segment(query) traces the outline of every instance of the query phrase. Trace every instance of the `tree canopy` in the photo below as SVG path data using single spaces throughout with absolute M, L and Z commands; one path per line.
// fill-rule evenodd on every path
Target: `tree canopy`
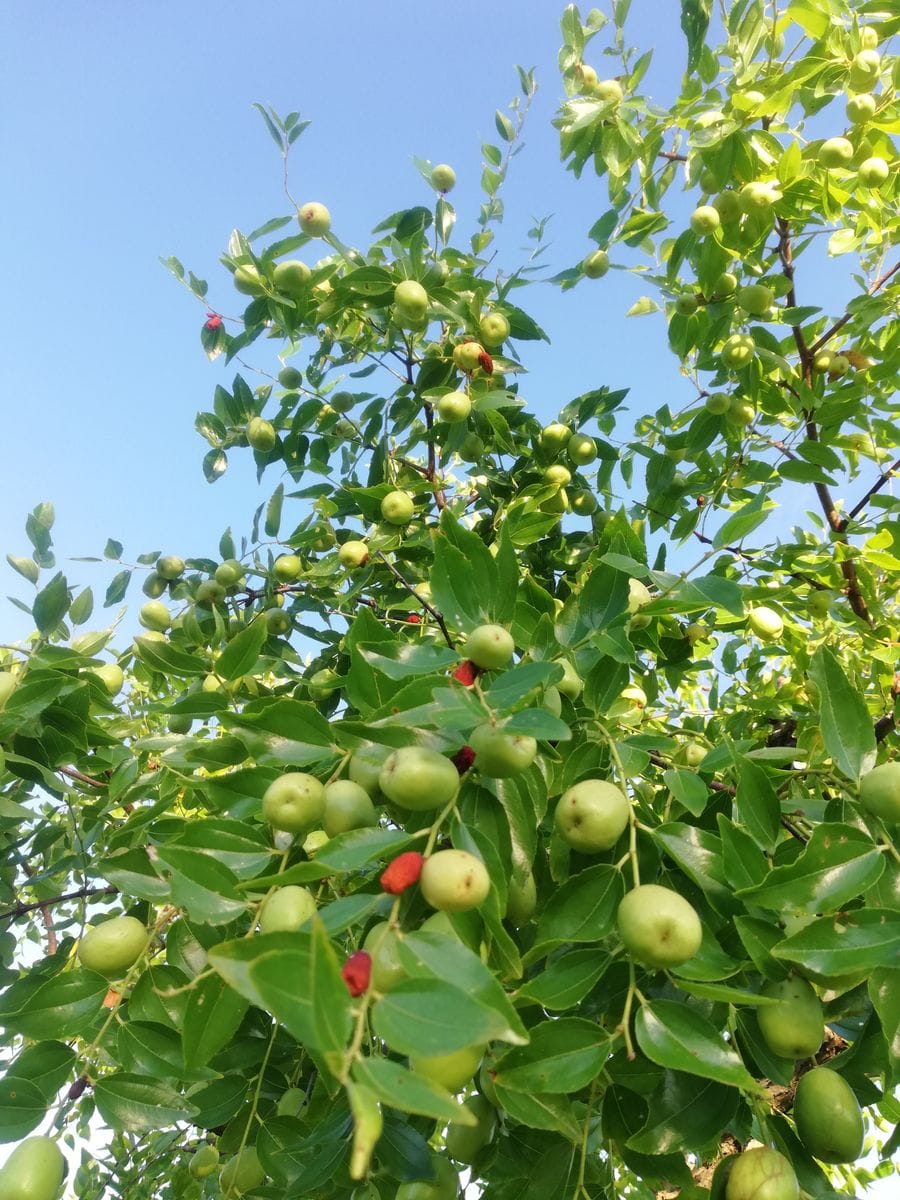
M 0 1020 L 4 1048 L 0 1140 L 17 1144 L 0 1175 L 4 1200 L 58 1200 L 69 1155 L 69 1194 L 88 1200 L 314 1197 L 343 1200 L 453 1200 L 460 1188 L 489 1200 L 590 1200 L 613 1195 L 775 1200 L 850 1194 L 893 1169 L 900 1043 L 900 764 L 897 735 L 900 550 L 898 359 L 898 60 L 888 52 L 900 15 L 878 0 L 796 0 L 783 8 L 757 0 L 681 0 L 687 64 L 678 101 L 663 110 L 641 91 L 652 51 L 629 42 L 627 0 L 562 13 L 558 129 L 562 164 L 602 197 L 579 264 L 554 263 L 539 221 L 521 262 L 500 263 L 493 244 L 537 81 L 527 69 L 483 153 L 483 202 L 473 227 L 458 230 L 452 165 L 420 161 L 423 204 L 378 217 L 367 248 L 344 245 L 323 198 L 294 198 L 289 168 L 308 121 L 257 106 L 285 167 L 285 211 L 250 233 L 233 231 L 217 278 L 207 284 L 172 257 L 165 264 L 203 306 L 202 350 L 236 369 L 196 420 L 211 485 L 235 456 L 253 454 L 264 499 L 240 534 L 224 531 L 215 561 L 170 544 L 125 564 L 123 545 L 109 540 L 106 610 L 140 587 L 139 632 L 129 644 L 55 561 L 49 501 L 27 515 L 28 554 L 10 554 L 35 633 L 0 650 Z M 693 386 L 691 402 L 623 417 L 626 394 L 598 381 L 543 425 L 523 400 L 530 346 L 545 338 L 530 301 L 551 272 L 554 285 L 615 306 L 617 271 L 638 273 L 646 291 L 631 314 L 663 314 L 671 367 Z M 823 260 L 845 268 L 839 308 L 816 294 Z

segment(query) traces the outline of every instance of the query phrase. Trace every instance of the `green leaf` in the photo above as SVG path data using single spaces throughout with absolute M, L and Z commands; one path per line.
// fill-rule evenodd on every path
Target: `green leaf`
M 395 1062 L 382 1058 L 367 1056 L 354 1063 L 353 1078 L 368 1087 L 382 1103 L 399 1111 L 432 1118 L 444 1122 L 452 1121 L 466 1125 L 476 1125 L 476 1117 L 460 1106 L 455 1096 L 433 1084 L 424 1077 Z
M 35 1082 L 7 1074 L 0 1082 L 0 1142 L 4 1143 L 18 1141 L 26 1136 L 40 1124 L 46 1114 L 48 1102 Z
M 824 981 L 830 977 L 869 972 L 882 967 L 895 967 L 897 962 L 897 948 L 900 943 L 900 911 L 864 908 L 825 917 L 813 922 L 773 947 L 772 953 L 775 958 L 801 964 L 805 970 Z
M 265 621 L 259 616 L 231 639 L 217 660 L 215 666 L 215 674 L 224 680 L 229 681 L 237 679 L 251 671 L 257 661 L 261 649 L 267 637 Z
M 773 869 L 759 885 L 741 890 L 737 894 L 749 904 L 771 909 L 777 912 L 792 910 L 823 914 L 835 912 L 864 892 L 876 882 L 884 870 L 885 857 L 866 835 L 853 826 L 830 823 L 823 823 L 815 827 L 805 849 L 793 862 Z
M 555 892 L 540 917 L 535 944 L 524 960 L 529 963 L 546 954 L 548 949 L 565 942 L 594 942 L 602 940 L 612 930 L 618 905 L 624 894 L 624 883 L 621 872 L 612 866 L 601 864 L 574 875 Z
M 48 1105 L 54 1101 L 60 1088 L 72 1078 L 77 1058 L 74 1052 L 70 1047 L 59 1041 L 44 1041 L 27 1047 L 20 1052 L 9 1065 L 8 1075 L 20 1079 L 27 1079 L 39 1088 Z
M 768 773 L 761 767 L 743 756 L 737 763 L 738 777 L 736 795 L 736 808 L 743 823 L 754 840 L 763 850 L 772 851 L 776 845 L 780 832 L 781 805 Z
M 284 494 L 284 484 L 279 484 L 269 500 L 266 507 L 264 529 L 266 536 L 270 538 L 277 538 L 280 528 Z
M 646 1124 L 639 1132 L 628 1139 L 627 1146 L 643 1154 L 658 1155 L 687 1150 L 710 1143 L 727 1127 L 737 1111 L 741 1096 L 735 1089 L 716 1082 L 676 1071 L 666 1071 L 663 1080 L 657 1089 L 648 1099 L 649 1116 Z
M 140 1133 L 154 1131 L 178 1121 L 189 1121 L 197 1109 L 178 1092 L 165 1084 L 139 1076 L 121 1072 L 101 1077 L 95 1082 L 93 1093 L 97 1109 L 104 1120 L 111 1128 Z
M 299 1041 L 324 1055 L 330 1069 L 336 1073 L 340 1068 L 341 1056 L 350 1034 L 350 1000 L 337 957 L 320 922 L 315 921 L 310 932 L 265 934 L 220 944 L 209 951 L 210 964 L 228 984 L 253 1004 L 272 1014 Z
M 6 559 L 10 566 L 19 574 L 31 583 L 36 584 L 39 578 L 40 569 L 34 559 L 15 556 L 7 553 Z
M 737 1053 L 729 1046 L 711 1023 L 698 1012 L 681 1003 L 667 1000 L 655 1000 L 641 1006 L 635 1020 L 635 1033 L 639 1047 L 650 1060 L 667 1069 L 684 1072 L 733 1087 L 760 1092 L 760 1087 L 747 1070 Z
M 432 978 L 417 978 L 401 982 L 372 1007 L 372 1020 L 375 1033 L 396 1052 L 420 1056 L 435 1056 L 448 1054 L 497 1039 L 508 1040 L 510 1032 L 506 1016 L 444 980 Z
M 873 722 L 863 698 L 851 684 L 834 654 L 824 645 L 817 649 L 810 662 L 808 673 L 818 689 L 818 707 L 821 731 L 826 749 L 841 772 L 855 782 L 875 764 L 876 744 Z
M 105 594 L 104 603 L 104 607 L 110 607 L 121 602 L 127 591 L 131 579 L 132 573 L 130 569 L 123 569 L 116 574 L 108 586 Z
M 612 963 L 611 956 L 600 954 L 593 948 L 574 950 L 551 962 L 542 973 L 526 981 L 516 992 L 516 1002 L 526 1005 L 533 1003 L 552 1011 L 563 1011 L 576 1005 L 586 996 Z
M 156 848 L 154 860 L 156 871 L 169 885 L 173 903 L 185 909 L 192 919 L 202 924 L 222 925 L 240 916 L 246 911 L 246 903 L 237 890 L 237 878 L 226 866 L 201 851 L 167 845 Z
M 713 549 L 720 549 L 724 546 L 739 542 L 767 520 L 773 505 L 765 503 L 764 493 L 762 492 L 727 519 L 714 536 L 713 541 Z
M 81 1035 L 99 1013 L 102 1001 L 108 990 L 108 981 L 94 971 L 74 970 L 45 980 L 32 976 L 24 978 L 11 986 L 0 998 L 0 1023 L 12 1031 L 37 1041 L 52 1038 L 69 1038 Z
M 66 613 L 69 605 L 68 585 L 65 577 L 61 572 L 56 574 L 36 596 L 32 608 L 32 613 L 37 627 L 40 633 L 47 634 L 55 630 Z
M 568 1140 L 576 1144 L 580 1143 L 582 1134 L 581 1125 L 576 1116 L 571 1102 L 567 1096 L 550 1094 L 529 1094 L 498 1086 L 495 1091 L 503 1111 L 516 1122 L 534 1129 L 550 1130 L 559 1133 Z
M 530 1044 L 505 1054 L 496 1064 L 492 1073 L 494 1081 L 505 1089 L 531 1093 L 572 1093 L 588 1085 L 601 1069 L 610 1052 L 610 1036 L 596 1023 L 576 1017 L 564 1017 L 540 1023 L 530 1030 Z
M 196 981 L 188 997 L 182 1033 L 183 1060 L 187 1067 L 206 1066 L 219 1051 L 229 1045 L 243 1018 L 248 1006 L 247 1001 L 220 978 L 211 975 Z
M 670 769 L 663 772 L 663 779 L 676 801 L 685 807 L 695 816 L 700 816 L 705 809 L 709 795 L 709 791 L 705 782 L 696 772 L 683 769 Z

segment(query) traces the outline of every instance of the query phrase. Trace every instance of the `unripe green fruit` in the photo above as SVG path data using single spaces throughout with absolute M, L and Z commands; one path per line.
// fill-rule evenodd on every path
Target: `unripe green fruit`
M 465 437 L 459 448 L 458 453 L 460 457 L 463 461 L 472 463 L 480 462 L 485 453 L 485 446 L 482 438 L 473 432 L 469 432 Z
M 276 1115 L 281 1116 L 294 1117 L 299 1116 L 306 1102 L 305 1091 L 298 1087 L 287 1088 L 276 1104 Z
M 776 1004 L 761 1006 L 757 1009 L 757 1019 L 761 1035 L 773 1054 L 793 1060 L 814 1055 L 824 1039 L 824 1016 L 821 1003 L 815 991 L 807 981 L 799 977 L 792 977 L 785 980 L 768 982 L 762 987 L 760 995 L 775 1000 Z
M 510 324 L 506 316 L 498 312 L 491 312 L 483 315 L 479 323 L 479 335 L 483 344 L 489 348 L 499 347 L 510 335 Z
M 379 776 L 380 789 L 388 799 L 406 809 L 413 811 L 427 811 L 446 805 L 457 793 L 459 786 L 459 775 L 453 763 L 441 754 L 423 747 L 411 746 L 393 751 L 386 760 Z
M 484 352 L 483 346 L 475 341 L 459 343 L 454 349 L 452 355 L 454 364 L 461 370 L 467 373 L 475 371 L 480 365 L 480 360 Z
M 833 356 L 829 369 L 829 374 L 834 377 L 839 378 L 843 377 L 850 369 L 850 361 L 844 354 L 837 354 Z
M 293 627 L 293 622 L 292 618 L 288 612 L 281 608 L 274 608 L 265 611 L 265 620 L 267 632 L 274 636 L 282 636 L 288 633 Z
M 572 431 L 569 427 L 558 422 L 554 422 L 543 428 L 539 437 L 539 444 L 541 449 L 550 453 L 557 453 L 567 446 L 573 435 Z
M 219 1182 L 222 1193 L 226 1196 L 231 1192 L 242 1195 L 253 1190 L 263 1184 L 266 1174 L 254 1146 L 244 1146 L 242 1151 L 227 1162 L 221 1172 Z
M 326 786 L 326 800 L 323 827 L 330 838 L 351 830 L 374 826 L 378 823 L 378 816 L 368 792 L 361 786 L 351 780 L 338 780 Z
M 739 307 L 751 315 L 762 316 L 770 309 L 774 300 L 774 293 L 772 289 L 760 283 L 753 283 L 740 288 L 736 297 L 736 302 Z
M 620 103 L 623 98 L 624 94 L 621 84 L 616 79 L 600 80 L 593 88 L 593 93 L 597 98 L 606 103 L 615 104 Z
M 751 215 L 765 212 L 773 206 L 777 198 L 773 186 L 767 183 L 754 181 L 746 184 L 741 188 L 739 195 L 739 202 L 742 210 L 746 215 Z
M 699 949 L 702 939 L 702 927 L 698 916 L 692 905 L 676 892 L 656 884 L 640 885 L 628 893 L 620 903 L 617 914 L 617 926 L 626 951 L 633 960 L 652 967 L 667 969 L 687 962 Z
M 436 191 L 443 193 L 449 192 L 454 186 L 456 182 L 456 174 L 453 168 L 447 164 L 437 164 L 432 170 L 431 175 L 431 182 Z
M 634 578 L 629 578 L 628 611 L 632 616 L 637 613 L 644 607 L 652 602 L 652 596 L 648 588 L 640 581 Z
M 157 561 L 155 567 L 156 573 L 163 579 L 167 581 L 178 579 L 183 573 L 185 569 L 185 562 L 181 557 L 173 555 L 166 555 L 160 557 Z
M 690 217 L 690 226 L 694 233 L 700 236 L 708 236 L 720 228 L 721 222 L 721 217 L 717 208 L 712 205 L 701 205 L 696 208 Z
M 214 1173 L 218 1167 L 220 1158 L 219 1151 L 213 1146 L 209 1144 L 204 1144 L 197 1149 L 191 1157 L 189 1165 L 189 1172 L 194 1179 L 203 1179 Z
M 812 365 L 815 372 L 820 373 L 826 373 L 831 371 L 834 356 L 833 352 L 826 350 L 820 350 L 814 356 Z
M 887 823 L 892 824 L 900 822 L 900 761 L 891 761 L 878 765 L 861 778 L 859 796 L 861 806 L 868 812 L 883 819 Z
M 265 282 L 256 266 L 251 264 L 237 266 L 233 276 L 233 281 L 237 290 L 245 295 L 257 296 L 264 295 L 266 286 Z
M 311 271 L 307 264 L 299 260 L 287 260 L 276 265 L 273 272 L 274 283 L 276 290 L 292 298 L 297 298 L 304 295 L 311 275 Z
M 412 517 L 414 510 L 414 500 L 407 492 L 396 490 L 388 493 L 382 500 L 380 506 L 382 517 L 392 525 L 401 526 L 406 525 Z
M 423 867 L 419 883 L 423 897 L 431 907 L 444 912 L 460 912 L 479 907 L 490 893 L 490 879 L 487 869 L 482 861 L 466 851 L 454 849 L 449 849 L 435 852 L 427 858 Z
M 27 1138 L 15 1147 L 0 1172 L 0 1196 L 5 1200 L 58 1200 L 66 1169 L 66 1161 L 56 1142 L 48 1137 L 37 1136 Z
M 284 554 L 276 558 L 272 566 L 272 574 L 279 582 L 293 582 L 301 575 L 303 568 L 301 559 L 295 554 Z
M 80 961 L 84 967 L 110 977 L 122 975 L 138 960 L 146 948 L 148 940 L 147 930 L 142 922 L 129 915 L 110 919 L 90 929 L 79 942 L 77 953 Z
M 588 64 L 580 63 L 576 68 L 576 76 L 582 91 L 587 94 L 591 94 L 599 80 L 596 70 Z
M 484 1097 L 476 1094 L 465 1101 L 462 1107 L 476 1118 L 477 1124 L 473 1126 L 460 1124 L 451 1121 L 446 1134 L 446 1149 L 450 1157 L 459 1162 L 469 1165 L 473 1163 L 480 1152 L 492 1141 L 497 1122 L 495 1109 Z
M 394 1200 L 457 1200 L 459 1192 L 459 1179 L 454 1169 L 447 1159 L 435 1154 L 432 1161 L 437 1177 L 436 1183 L 420 1180 L 402 1183 L 398 1188 Z
M 713 207 L 717 212 L 722 223 L 730 224 L 739 220 L 742 214 L 742 210 L 738 193 L 732 190 L 726 190 L 715 197 L 712 203 Z
M 235 586 L 244 578 L 245 572 L 243 565 L 237 559 L 228 559 L 217 567 L 214 574 L 215 581 L 223 587 L 228 588 Z
M 872 27 L 861 27 L 859 31 L 860 45 L 863 50 L 873 50 L 877 48 L 879 44 L 879 36 L 877 30 Z
M 508 734 L 487 722 L 475 728 L 467 741 L 476 754 L 475 765 L 482 775 L 492 778 L 506 778 L 527 769 L 533 762 L 537 753 L 537 743 L 534 738 L 524 735 Z
M 472 1079 L 480 1064 L 484 1051 L 483 1047 L 477 1046 L 438 1056 L 410 1056 L 410 1065 L 414 1071 L 449 1091 L 456 1092 Z
M 630 810 L 629 800 L 618 787 L 608 781 L 589 779 L 576 784 L 565 791 L 560 798 L 554 814 L 555 829 L 562 839 L 581 853 L 596 853 L 613 847 L 628 825 Z
M 826 589 L 816 589 L 810 596 L 808 602 L 808 609 L 810 616 L 814 619 L 820 619 L 826 616 L 834 600 L 834 596 L 832 592 Z
M 699 301 L 697 295 L 690 293 L 678 297 L 675 302 L 675 310 L 677 314 L 684 316 L 690 316 L 697 312 L 699 305 Z
M 563 667 L 564 673 L 562 679 L 557 682 L 555 686 L 561 694 L 573 700 L 579 696 L 583 688 L 583 680 L 578 674 L 573 665 L 568 659 L 558 659 L 554 662 Z
M 368 548 L 365 542 L 357 540 L 350 540 L 341 544 L 338 550 L 338 558 L 341 564 L 348 568 L 355 568 L 364 564 L 369 557 Z
M 588 465 L 596 459 L 598 453 L 596 444 L 593 438 L 587 435 L 575 433 L 569 440 L 567 444 L 567 453 L 572 463 L 578 466 Z
M 738 395 L 734 395 L 730 399 L 729 406 L 725 413 L 726 422 L 738 428 L 744 428 L 752 423 L 756 415 L 756 409 L 751 402 Z
M 570 493 L 571 510 L 581 516 L 589 516 L 595 513 L 598 508 L 598 502 L 596 497 L 593 493 L 583 490 Z
M 203 580 L 197 587 L 194 598 L 197 604 L 204 605 L 212 605 L 221 603 L 225 599 L 226 593 L 226 589 L 214 579 Z
M 881 70 L 881 57 L 874 48 L 866 48 L 859 51 L 854 57 L 851 63 L 851 74 L 850 79 L 853 90 L 860 92 L 870 92 L 874 87 Z
M 732 370 L 737 370 L 747 366 L 752 360 L 755 355 L 756 347 L 754 339 L 750 335 L 738 333 L 730 336 L 725 342 L 720 355 L 721 360 L 724 366 Z
M 326 206 L 317 202 L 307 202 L 301 206 L 298 215 L 299 224 L 303 232 L 312 237 L 323 237 L 329 232 L 331 225 L 331 216 Z
M 250 447 L 260 452 L 268 452 L 275 446 L 277 439 L 277 434 L 274 426 L 267 420 L 259 416 L 253 416 L 246 426 L 246 435 Z
M 470 414 L 472 406 L 472 402 L 466 393 L 459 391 L 455 391 L 446 394 L 439 399 L 436 408 L 439 419 L 448 423 L 458 423 L 466 420 Z
M 729 1173 L 725 1189 L 726 1200 L 799 1200 L 799 1185 L 791 1163 L 778 1152 L 767 1147 L 756 1147 L 735 1156 L 737 1160 Z
M 818 163 L 828 169 L 847 167 L 853 158 L 854 151 L 852 143 L 848 139 L 841 137 L 833 137 L 824 141 L 818 151 Z
M 386 993 L 407 978 L 407 972 L 400 960 L 398 952 L 398 933 L 386 920 L 377 924 L 370 929 L 364 940 L 363 947 L 370 955 L 372 960 L 371 985 L 377 992 Z
M 530 920 L 536 910 L 537 900 L 536 883 L 533 873 L 529 870 L 524 879 L 520 882 L 515 875 L 509 879 L 507 900 L 506 917 L 514 927 L 519 928 Z
M 552 464 L 543 471 L 543 477 L 546 484 L 559 488 L 564 487 L 571 482 L 571 472 L 563 464 Z
M 557 687 L 551 685 L 544 689 L 542 700 L 542 706 L 553 715 L 559 717 L 562 710 L 562 703 L 560 693 Z
M 723 415 L 727 413 L 731 406 L 731 396 L 725 393 L 714 393 L 706 397 L 704 401 L 704 405 L 707 411 L 715 415 Z
M 348 769 L 348 775 L 351 780 L 359 785 L 374 799 L 380 798 L 381 794 L 379 783 L 380 775 L 386 761 L 393 752 L 390 746 L 371 743 L 362 745 L 352 753 Z
M 424 287 L 418 282 L 414 280 L 405 280 L 396 285 L 394 292 L 394 303 L 402 314 L 414 320 L 421 320 L 426 314 L 428 303 L 428 296 Z
M 461 656 L 470 661 L 483 670 L 497 670 L 507 666 L 511 660 L 515 649 L 515 643 L 510 633 L 502 626 L 491 624 L 476 627 L 468 636 L 461 650 Z
M 192 718 L 186 714 L 174 713 L 168 717 L 167 724 L 170 732 L 176 734 L 186 734 L 191 730 L 193 722 Z
M 116 696 L 123 686 L 125 677 L 121 667 L 117 664 L 111 662 L 92 669 L 91 673 L 101 682 L 110 696 Z
M 287 366 L 279 371 L 277 378 L 280 385 L 287 390 L 292 391 L 299 389 L 303 381 L 303 376 L 301 371 L 295 367 Z
M 267 897 L 260 912 L 259 923 L 260 933 L 267 933 L 281 931 L 293 931 L 302 927 L 317 911 L 315 899 L 307 888 L 296 885 L 286 885 L 277 889 Z
M 858 172 L 860 180 L 869 187 L 876 187 L 887 182 L 890 177 L 890 168 L 885 159 L 879 156 L 872 156 L 867 158 L 859 165 Z
M 325 788 L 314 776 L 300 772 L 288 772 L 271 783 L 264 793 L 262 803 L 263 817 L 272 828 L 294 834 L 308 831 L 322 819 L 325 807 Z
M 332 668 L 323 668 L 314 672 L 308 680 L 307 685 L 311 698 L 318 700 L 327 699 L 338 687 L 341 679 Z
M 587 278 L 594 279 L 602 278 L 609 271 L 609 256 L 607 251 L 602 249 L 597 249 L 588 255 L 582 262 L 582 271 Z
M 201 687 L 202 693 L 211 693 L 223 690 L 223 682 L 219 677 L 211 673 L 204 677 Z
M 145 629 L 163 632 L 171 626 L 171 613 L 165 604 L 157 600 L 153 600 L 144 604 L 139 611 L 138 616 L 139 622 Z
M 747 620 L 750 630 L 763 641 L 770 641 L 778 639 L 782 636 L 784 625 L 781 617 L 771 608 L 764 606 L 760 606 L 750 610 Z
M 724 272 L 718 277 L 713 286 L 713 297 L 723 297 L 732 295 L 736 291 L 738 284 L 738 279 L 732 272 Z
M 835 1071 L 822 1067 L 817 1067 L 802 1076 L 796 1088 L 793 1113 L 798 1135 L 806 1148 L 815 1158 L 828 1163 L 852 1163 L 862 1155 L 864 1138 L 864 1125 L 860 1106 L 852 1090 L 844 1078 Z
M 877 103 L 874 97 L 868 93 L 863 93 L 858 95 L 849 97 L 845 109 L 848 120 L 853 124 L 864 124 L 870 122 L 876 111 Z

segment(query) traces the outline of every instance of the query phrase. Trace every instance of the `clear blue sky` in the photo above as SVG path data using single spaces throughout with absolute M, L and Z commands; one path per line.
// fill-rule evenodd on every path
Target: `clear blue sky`
M 233 312 L 234 294 L 218 258 L 234 225 L 247 231 L 284 209 L 277 152 L 251 104 L 258 99 L 283 112 L 298 109 L 314 123 L 298 144 L 292 180 L 297 196 L 325 201 L 341 239 L 360 245 L 385 213 L 432 198 L 409 161 L 412 154 L 454 164 L 460 180 L 454 196 L 463 230 L 478 209 L 481 139 L 496 140 L 493 115 L 517 91 L 514 63 L 536 67 L 541 87 L 508 188 L 504 243 L 512 262 L 533 217 L 555 214 L 550 226 L 554 269 L 573 263 L 587 250 L 586 231 L 606 206 L 604 185 L 591 177 L 578 184 L 559 166 L 556 134 L 549 124 L 562 91 L 556 67 L 561 5 L 552 0 L 444 4 L 407 0 L 247 5 L 239 2 L 46 5 L 7 0 L 0 18 L 0 153 L 4 167 L 5 240 L 0 345 L 4 462 L 0 550 L 29 553 L 22 527 L 26 512 L 42 499 L 55 501 L 59 559 L 101 552 L 108 534 L 124 542 L 127 556 L 157 548 L 178 553 L 213 553 L 224 526 L 244 531 L 260 498 L 249 455 L 234 454 L 227 477 L 210 487 L 199 470 L 205 444 L 192 429 L 195 412 L 208 406 L 214 386 L 234 370 L 207 363 L 198 343 L 203 311 L 159 264 L 158 256 L 174 253 L 211 283 L 211 303 Z M 625 321 L 620 317 L 642 289 L 618 271 L 598 284 L 563 295 L 550 286 L 533 289 L 525 301 L 554 339 L 551 349 L 526 347 L 534 373 L 523 394 L 548 419 L 573 395 L 595 385 L 632 386 L 636 404 L 652 406 L 682 387 L 659 318 Z M 674 93 L 685 58 L 677 5 L 634 0 L 634 41 L 660 47 L 652 86 L 660 101 Z M 30 595 L 30 587 L 0 564 L 1 594 Z M 4 604 L 2 633 L 23 632 L 25 618 Z M 73 580 L 101 582 L 91 567 L 66 565 Z M 270 370 L 276 348 L 260 342 L 254 361 Z M 267 496 L 278 480 L 271 471 L 262 484 Z

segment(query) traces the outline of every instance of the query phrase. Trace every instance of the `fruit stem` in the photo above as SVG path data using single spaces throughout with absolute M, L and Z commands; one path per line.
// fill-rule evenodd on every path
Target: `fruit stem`
M 422 853 L 427 858 L 432 851 L 442 824 L 456 806 L 458 796 L 454 796 L 443 809 L 436 820 L 430 828 L 426 844 Z
M 637 849 L 637 840 L 638 820 L 634 808 L 633 801 L 629 799 L 628 811 L 629 823 L 629 845 L 627 856 L 631 861 L 633 884 L 635 888 L 640 886 L 639 864 Z M 623 792 L 627 795 L 627 774 L 616 746 L 614 738 L 605 726 L 599 725 L 599 729 L 607 743 L 619 784 Z
M 629 985 L 619 1028 L 623 1036 L 628 1060 L 633 1061 L 636 1055 L 630 1029 L 631 1014 L 634 1000 L 637 990 L 635 980 L 635 969 L 634 964 L 629 962 Z
M 251 1126 L 255 1119 L 257 1114 L 262 1085 L 268 1061 L 272 1051 L 279 1027 L 277 1022 L 273 1020 L 271 1033 L 264 1053 L 258 1074 L 250 1111 L 248 1115 L 241 1140 L 235 1156 L 238 1164 L 243 1153 L 247 1143 Z M 233 1184 L 223 1196 L 236 1195 Z
M 372 991 L 370 987 L 365 994 L 360 998 L 352 1040 L 345 1053 L 339 1078 L 341 1084 L 346 1086 L 349 1080 L 349 1075 L 353 1062 L 358 1058 L 367 1027 L 368 1013 L 372 995 Z
M 578 1178 L 572 1196 L 572 1200 L 579 1200 L 579 1197 L 588 1196 L 585 1186 L 585 1179 L 588 1144 L 598 1081 L 596 1076 L 591 1084 L 591 1088 L 583 1123 L 580 1149 Z

